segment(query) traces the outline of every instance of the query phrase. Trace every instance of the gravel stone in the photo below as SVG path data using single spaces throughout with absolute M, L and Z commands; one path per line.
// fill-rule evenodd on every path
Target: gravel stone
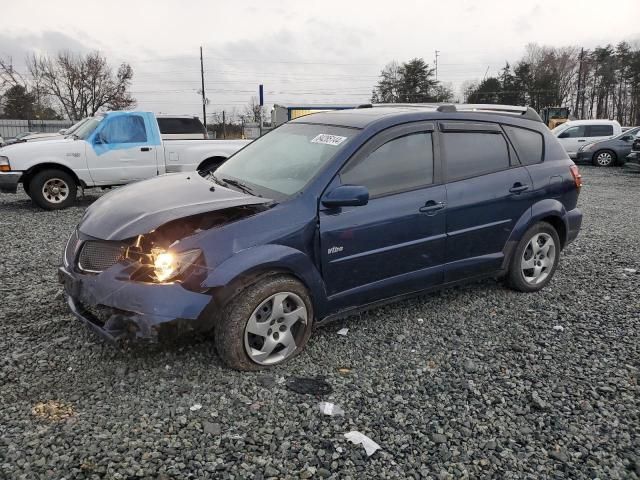
M 640 276 L 623 269 L 640 270 L 640 177 L 617 168 L 580 167 L 585 183 L 579 202 L 585 217 L 580 237 L 560 253 L 560 266 L 549 286 L 537 294 L 517 294 L 491 279 L 380 307 L 313 331 L 307 350 L 285 365 L 257 373 L 229 371 L 219 362 L 209 336 L 198 334 L 155 346 L 113 346 L 102 341 L 70 314 L 56 282 L 56 267 L 67 239 L 88 205 L 101 194 L 90 189 L 76 207 L 51 213 L 36 209 L 22 190 L 18 195 L 0 194 L 0 234 L 3 244 L 0 266 L 0 478 L 15 479 L 241 479 L 292 478 L 476 479 L 640 479 Z M 334 391 L 303 396 L 286 388 L 292 377 L 324 378 Z M 362 447 L 350 444 L 342 435 L 354 429 L 374 439 L 383 448 L 369 458 Z M 327 417 L 316 408 L 320 400 L 341 405 L 346 416 Z M 342 327 L 350 329 L 346 338 L 335 334 Z M 56 410 L 42 406 L 64 406 L 61 416 Z M 194 412 L 188 409 L 198 402 L 203 408 Z M 561 334 L 552 327 L 563 325 Z

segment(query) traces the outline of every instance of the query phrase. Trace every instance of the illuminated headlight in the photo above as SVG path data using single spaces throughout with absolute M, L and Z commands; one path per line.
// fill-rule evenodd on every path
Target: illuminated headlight
M 152 251 L 155 279 L 160 282 L 165 282 L 170 280 L 185 272 L 197 260 L 201 253 L 199 249 L 190 250 L 178 253 L 174 253 L 170 251 L 161 249 L 155 249 Z
M 6 172 L 11 171 L 11 168 L 8 157 L 4 156 L 0 156 L 0 171 L 2 171 Z

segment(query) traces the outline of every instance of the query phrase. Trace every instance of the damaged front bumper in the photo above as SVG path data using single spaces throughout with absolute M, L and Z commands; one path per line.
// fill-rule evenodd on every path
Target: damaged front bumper
M 10 171 L 12 172 L 0 172 L 0 192 L 5 193 L 17 193 L 17 188 L 22 176 L 22 172 Z
M 63 286 L 71 312 L 100 335 L 110 341 L 115 342 L 126 339 L 157 341 L 160 333 L 165 330 L 205 330 L 209 328 L 211 320 L 204 311 L 211 302 L 211 296 L 186 290 L 180 283 L 162 284 L 151 284 L 119 279 L 117 273 L 112 269 L 97 275 L 79 274 L 64 266 L 58 269 L 58 280 Z

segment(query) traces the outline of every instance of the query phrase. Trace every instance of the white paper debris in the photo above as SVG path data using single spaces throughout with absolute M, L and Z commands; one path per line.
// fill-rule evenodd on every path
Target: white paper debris
M 381 447 L 370 438 L 360 432 L 356 431 L 351 431 L 344 434 L 345 438 L 355 444 L 362 444 L 368 456 L 370 456 Z
M 564 331 L 564 327 L 560 325 L 555 325 L 553 328 L 554 330 L 559 331 Z
M 195 404 L 190 407 L 191 412 L 192 411 L 196 411 L 201 409 L 202 407 L 202 405 L 200 404 Z
M 347 138 L 347 137 L 335 135 L 325 134 L 319 134 L 311 140 L 311 143 L 326 144 L 326 145 L 337 146 L 344 142 Z
M 622 270 L 626 273 L 634 274 L 638 271 L 636 269 L 630 268 L 625 268 Z
M 419 323 L 423 323 L 424 321 L 424 319 L 420 318 L 418 318 L 417 321 Z
M 346 336 L 349 330 L 348 328 L 342 328 L 336 333 L 339 335 Z
M 329 402 L 319 402 L 319 408 L 322 413 L 329 416 L 337 416 L 344 415 L 344 410 L 336 404 Z

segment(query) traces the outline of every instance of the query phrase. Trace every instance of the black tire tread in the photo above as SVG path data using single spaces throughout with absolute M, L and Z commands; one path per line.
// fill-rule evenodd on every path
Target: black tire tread
M 62 170 L 54 169 L 47 169 L 39 172 L 34 175 L 29 182 L 29 195 L 34 203 L 45 210 L 57 210 L 66 208 L 74 204 L 76 200 L 77 190 L 77 185 L 75 179 L 68 173 Z M 52 204 L 46 200 L 42 194 L 42 187 L 47 180 L 54 177 L 62 178 L 69 186 L 69 194 L 66 200 L 59 204 Z
M 543 221 L 532 225 L 525 233 L 514 250 L 509 263 L 509 269 L 505 279 L 508 286 L 517 291 L 529 293 L 538 291 L 546 286 L 552 279 L 558 265 L 560 253 L 560 242 L 558 233 L 552 225 Z M 552 271 L 543 283 L 534 286 L 529 284 L 524 280 L 520 267 L 520 260 L 527 245 L 532 236 L 538 233 L 548 233 L 553 239 L 556 245 L 556 254 Z
M 298 280 L 286 275 L 274 275 L 262 279 L 239 292 L 226 306 L 216 320 L 214 330 L 215 345 L 219 356 L 224 363 L 231 368 L 238 370 L 248 371 L 264 369 L 270 367 L 254 363 L 249 357 L 244 348 L 244 330 L 246 323 L 256 307 L 269 296 L 280 291 L 290 291 L 298 294 L 305 303 L 309 314 L 309 320 L 302 344 L 286 361 L 290 360 L 301 352 L 310 336 L 313 325 L 313 310 L 311 300 L 306 289 Z

